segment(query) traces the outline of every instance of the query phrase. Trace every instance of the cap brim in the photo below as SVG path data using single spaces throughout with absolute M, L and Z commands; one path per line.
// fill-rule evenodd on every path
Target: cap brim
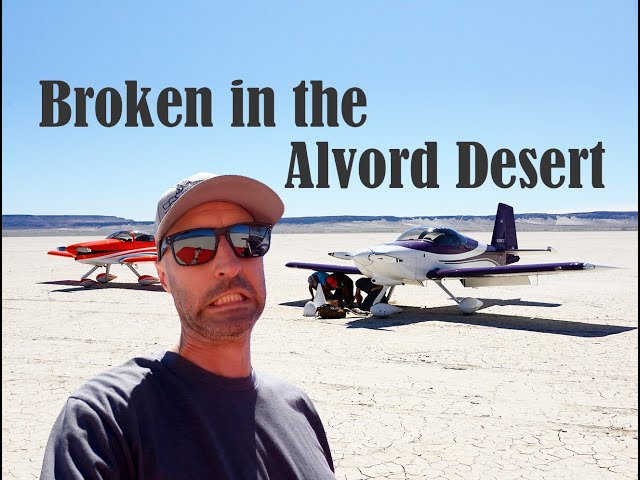
M 156 233 L 156 241 L 160 241 L 175 222 L 187 212 L 197 206 L 208 202 L 221 201 L 229 202 L 239 205 L 250 213 L 256 222 L 274 224 L 278 222 L 284 213 L 284 205 L 278 195 L 266 185 L 256 180 L 247 177 L 235 175 L 221 175 L 204 180 L 184 194 L 173 204 L 158 226 Z

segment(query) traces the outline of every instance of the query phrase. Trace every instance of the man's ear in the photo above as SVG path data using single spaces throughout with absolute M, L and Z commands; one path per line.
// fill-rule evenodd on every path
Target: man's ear
M 156 260 L 155 265 L 158 275 L 158 277 L 163 288 L 166 292 L 171 293 L 169 285 L 168 286 L 167 276 L 165 272 L 164 266 L 162 265 L 161 261 L 157 261 Z

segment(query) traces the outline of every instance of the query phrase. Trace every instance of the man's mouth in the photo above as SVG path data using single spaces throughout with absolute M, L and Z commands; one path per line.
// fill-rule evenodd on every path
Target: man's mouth
M 246 297 L 244 295 L 237 293 L 231 293 L 222 296 L 216 300 L 211 304 L 214 306 L 221 306 L 226 304 L 245 301 Z

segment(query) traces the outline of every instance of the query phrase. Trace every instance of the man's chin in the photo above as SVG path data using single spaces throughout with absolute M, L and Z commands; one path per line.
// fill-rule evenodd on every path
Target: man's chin
M 256 307 L 254 303 L 249 305 L 233 305 L 211 306 L 206 308 L 201 312 L 196 321 L 191 327 L 202 336 L 210 340 L 217 341 L 227 339 L 241 339 L 250 336 L 252 330 L 261 312 Z
M 195 330 L 199 333 L 199 335 L 214 343 L 236 341 L 249 339 L 255 322 L 246 321 L 241 323 L 237 322 L 233 323 L 217 323 L 214 325 L 209 324 L 205 325 L 196 326 Z

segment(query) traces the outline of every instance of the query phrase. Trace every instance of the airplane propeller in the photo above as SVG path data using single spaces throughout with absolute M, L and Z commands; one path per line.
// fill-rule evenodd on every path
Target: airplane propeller
M 330 252 L 329 255 L 334 257 L 337 258 L 345 260 L 352 260 L 356 255 L 356 254 L 349 252 Z

